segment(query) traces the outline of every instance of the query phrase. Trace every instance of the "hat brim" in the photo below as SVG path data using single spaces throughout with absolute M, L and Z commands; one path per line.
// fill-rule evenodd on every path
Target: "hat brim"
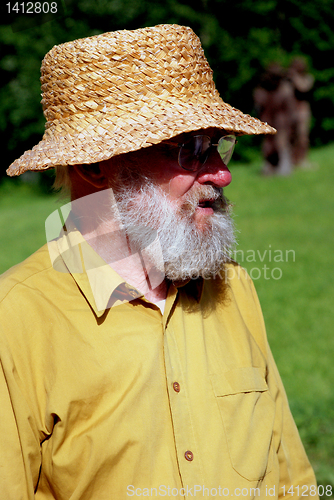
M 226 103 L 219 97 L 209 100 L 205 97 L 184 102 L 169 96 L 167 107 L 165 100 L 156 99 L 151 101 L 149 105 L 137 107 L 135 103 L 129 103 L 123 106 L 116 114 L 105 109 L 88 113 L 77 113 L 61 120 L 54 120 L 46 130 L 42 140 L 31 150 L 26 151 L 20 158 L 13 162 L 7 170 L 9 176 L 19 175 L 29 170 L 36 171 L 42 171 L 58 166 L 95 163 L 101 161 L 107 160 L 114 156 L 138 150 L 169 139 L 183 133 L 209 128 L 217 128 L 236 135 L 274 134 L 276 130 L 268 124 L 242 112 Z

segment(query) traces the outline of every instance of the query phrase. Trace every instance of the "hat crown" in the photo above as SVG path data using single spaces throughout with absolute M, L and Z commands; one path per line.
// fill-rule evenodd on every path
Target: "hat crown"
M 219 96 L 212 78 L 212 71 L 206 59 L 199 39 L 190 28 L 176 25 L 161 25 L 132 31 L 122 30 L 73 41 L 54 47 L 44 58 L 41 70 L 41 79 L 43 95 L 42 103 L 46 119 L 50 122 L 56 119 L 66 118 L 76 113 L 84 113 L 98 111 L 117 112 L 125 105 L 138 101 L 145 102 L 157 97 L 163 99 L 176 97 L 180 100 L 195 99 L 200 96 L 211 101 Z
M 59 165 L 71 165 L 104 161 L 114 156 L 145 148 L 184 133 L 213 127 L 239 135 L 246 134 L 275 133 L 274 129 L 268 125 L 239 111 L 223 101 L 216 90 L 211 69 L 206 59 L 199 39 L 190 28 L 176 25 L 159 25 L 154 27 L 112 32 L 81 39 L 55 46 L 45 57 L 42 64 L 41 77 L 43 95 L 42 104 L 47 123 L 43 138 L 32 150 L 28 150 L 7 169 L 8 175 L 18 175 L 28 170 L 43 170 Z

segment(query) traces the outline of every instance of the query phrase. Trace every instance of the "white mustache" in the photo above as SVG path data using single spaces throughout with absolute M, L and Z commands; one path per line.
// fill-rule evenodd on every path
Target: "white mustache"
M 181 208 L 182 212 L 189 212 L 193 213 L 196 209 L 200 201 L 204 201 L 209 200 L 214 202 L 212 206 L 214 209 L 219 210 L 228 211 L 229 203 L 223 194 L 222 190 L 213 186 L 202 186 L 197 190 L 188 194 Z

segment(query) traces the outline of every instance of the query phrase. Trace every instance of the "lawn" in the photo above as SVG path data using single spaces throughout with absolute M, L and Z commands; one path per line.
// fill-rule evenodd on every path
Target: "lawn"
M 290 177 L 270 178 L 259 175 L 261 163 L 259 158 L 250 165 L 232 164 L 233 183 L 226 189 L 226 194 L 233 203 L 239 243 L 235 257 L 249 272 L 255 283 L 263 310 L 270 344 L 286 388 L 292 411 L 308 454 L 316 473 L 319 484 L 334 486 L 334 341 L 333 320 L 334 298 L 333 254 L 334 244 L 333 218 L 334 210 L 334 144 L 311 152 L 312 168 L 298 169 Z M 22 260 L 45 242 L 44 221 L 60 204 L 55 196 L 44 194 L 30 185 L 7 181 L 0 186 L 0 273 Z

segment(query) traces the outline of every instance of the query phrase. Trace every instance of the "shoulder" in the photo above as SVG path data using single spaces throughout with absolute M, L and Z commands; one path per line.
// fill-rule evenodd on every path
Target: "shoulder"
M 218 315 L 228 320 L 233 331 L 233 325 L 243 325 L 252 336 L 260 347 L 263 352 L 267 353 L 267 339 L 262 312 L 258 297 L 252 280 L 245 269 L 235 262 L 231 261 L 225 265 L 219 274 L 216 279 L 207 280 L 204 286 L 208 290 L 212 300 L 216 300 L 216 305 L 215 309 Z
M 204 279 L 204 290 L 211 295 L 211 299 L 219 303 L 221 302 L 226 309 L 230 303 L 247 304 L 252 304 L 258 306 L 258 301 L 253 282 L 245 269 L 236 262 L 231 260 L 227 263 L 224 266 L 214 278 Z
M 41 306 L 46 307 L 46 303 L 54 303 L 54 296 L 58 296 L 75 285 L 75 283 L 65 266 L 56 268 L 52 264 L 50 256 L 50 252 L 54 251 L 53 246 L 54 241 L 42 247 L 24 261 L 10 269 L 0 276 L 0 313 L 3 320 L 3 315 L 9 313 L 20 316 L 28 310 L 37 312 Z
M 44 246 L 22 262 L 14 266 L 0 276 L 0 303 L 4 301 L 10 295 L 16 292 L 23 287 L 27 287 L 40 279 L 52 269 L 52 266 L 49 255 L 48 246 L 44 244 Z
M 69 295 L 76 287 L 75 282 L 69 273 L 56 271 L 53 267 L 50 258 L 48 245 L 45 245 L 23 262 L 13 267 L 0 276 L 0 340 L 2 353 L 8 348 L 19 357 L 21 351 L 28 352 L 35 352 L 34 358 L 42 347 L 47 342 L 55 327 L 65 320 L 61 311 L 65 310 Z
M 245 269 L 236 262 L 232 260 L 225 264 L 218 277 L 220 281 L 222 286 L 226 286 L 229 290 L 229 294 L 233 296 L 235 300 L 241 301 L 242 300 L 247 300 L 245 301 L 253 300 L 255 296 L 257 300 L 257 297 L 254 285 L 252 280 Z

